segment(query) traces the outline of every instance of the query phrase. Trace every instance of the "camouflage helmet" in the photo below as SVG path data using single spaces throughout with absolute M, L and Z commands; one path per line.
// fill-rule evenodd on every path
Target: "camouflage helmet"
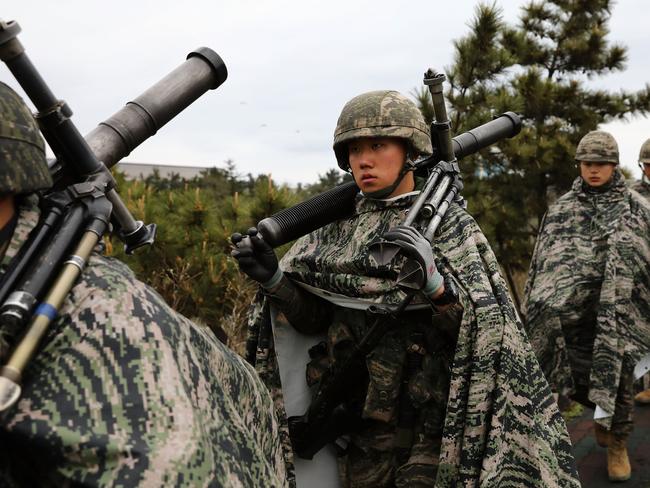
M 650 139 L 649 139 L 645 141 L 641 147 L 639 155 L 639 163 L 650 163 Z
M 45 146 L 37 125 L 29 109 L 19 95 L 12 89 L 0 81 L 0 194 L 18 194 L 27 193 L 50 187 L 52 183 L 46 160 Z
M 619 164 L 619 155 L 618 146 L 614 138 L 610 133 L 603 131 L 591 131 L 584 136 L 580 141 L 577 147 L 575 155 L 575 160 L 577 161 L 610 163 L 615 164 Z
M 355 97 L 346 103 L 341 112 L 335 130 L 333 147 L 340 168 L 347 171 L 349 167 L 347 145 L 349 141 L 362 137 L 397 137 L 407 140 L 409 147 L 409 156 L 413 158 L 423 155 L 431 155 L 432 149 L 428 127 L 420 111 L 412 101 L 396 91 L 383 90 L 368 92 Z

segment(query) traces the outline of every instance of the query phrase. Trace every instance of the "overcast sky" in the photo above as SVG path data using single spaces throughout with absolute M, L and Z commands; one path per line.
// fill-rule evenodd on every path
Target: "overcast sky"
M 38 0 L 3 0 L 2 19 L 18 21 L 22 28 L 20 41 L 56 96 L 67 101 L 75 113 L 73 119 L 82 133 L 86 133 L 181 63 L 189 52 L 200 46 L 212 47 L 225 61 L 230 75 L 219 89 L 210 91 L 127 157 L 127 161 L 221 167 L 226 159 L 233 159 L 240 173 L 272 173 L 277 182 L 310 182 L 336 165 L 331 146 L 335 122 L 344 103 L 357 94 L 374 89 L 395 89 L 407 93 L 420 84 L 426 67 L 442 69 L 451 63 L 453 52 L 452 41 L 467 33 L 476 0 L 394 2 L 382 0 L 273 0 L 152 1 Z M 625 0 L 614 7 L 610 39 L 628 46 L 628 70 L 596 80 L 593 85 L 614 90 L 640 90 L 648 81 L 648 57 L 647 0 Z M 640 145 L 650 136 L 650 120 L 641 118 L 602 126 L 618 139 L 622 161 L 639 176 L 636 162 Z M 506 20 L 515 22 L 523 0 L 500 0 Z M 4 65 L 0 67 L 0 79 L 17 87 Z

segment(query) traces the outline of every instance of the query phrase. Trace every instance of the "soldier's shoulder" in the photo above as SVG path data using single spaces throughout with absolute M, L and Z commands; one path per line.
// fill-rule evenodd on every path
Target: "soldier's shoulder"
M 159 324 L 165 323 L 172 324 L 191 322 L 173 310 L 156 291 L 138 279 L 127 265 L 117 259 L 94 253 L 91 258 L 80 279 L 72 290 L 68 302 L 69 310 L 77 309 L 76 314 L 83 313 L 87 314 L 89 310 L 98 314 L 109 314 L 116 319 L 120 317 L 128 322 L 132 320 L 147 321 L 152 320 Z
M 82 275 L 82 281 L 86 286 L 95 288 L 106 293 L 116 294 L 149 291 L 149 287 L 139 280 L 136 277 L 128 265 L 115 258 L 96 253 L 94 253 L 91 257 Z
M 576 193 L 572 189 L 561 196 L 552 204 L 548 208 L 545 217 L 545 221 L 558 218 L 565 219 L 567 215 L 574 206 L 579 205 Z
M 637 213 L 644 216 L 646 219 L 650 219 L 650 200 L 640 193 L 635 189 L 630 187 L 628 189 L 629 195 L 630 207 L 633 213 Z
M 452 203 L 449 208 L 445 217 L 444 221 L 452 222 L 456 225 L 471 226 L 478 226 L 475 220 L 472 216 L 467 210 L 467 209 L 457 203 Z
M 132 339 L 141 335 L 154 337 L 177 346 L 184 341 L 188 346 L 206 351 L 206 354 L 216 354 L 227 361 L 237 359 L 235 354 L 219 341 L 209 327 L 197 324 L 169 306 L 163 298 L 152 288 L 138 279 L 126 264 L 114 258 L 94 254 L 79 280 L 67 298 L 61 313 L 68 317 L 68 321 L 85 334 L 101 333 L 108 325 L 114 333 L 123 333 Z
M 558 209 L 562 207 L 572 203 L 577 202 L 577 193 L 573 190 L 569 190 L 558 198 L 553 204 L 549 206 L 549 210 L 552 209 Z
M 637 191 L 644 186 L 644 184 L 642 180 L 630 179 L 632 180 L 627 180 L 626 183 L 628 187 L 629 188 L 634 190 Z
M 466 209 L 454 202 L 448 210 L 437 233 L 439 242 L 444 242 L 448 246 L 466 246 L 473 242 L 475 244 L 482 243 L 485 239 L 483 233 L 478 224 Z

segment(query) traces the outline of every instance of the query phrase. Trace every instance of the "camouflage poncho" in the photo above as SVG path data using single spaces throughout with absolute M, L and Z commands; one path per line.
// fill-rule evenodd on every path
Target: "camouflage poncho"
M 515 312 L 497 263 L 488 243 L 473 219 L 458 206 L 452 205 L 435 239 L 433 250 L 442 272 L 453 276 L 458 285 L 463 312 L 451 374 L 451 381 L 436 486 L 449 488 L 507 486 L 579 487 L 565 425 Z M 379 269 L 368 255 L 368 245 L 385 231 L 404 220 L 404 211 L 413 203 L 413 194 L 391 201 L 381 201 L 359 198 L 354 214 L 350 218 L 335 222 L 297 241 L 280 263 L 288 277 L 333 292 L 375 301 L 394 303 L 401 298 L 394 284 L 396 269 Z M 254 335 L 258 334 L 257 368 L 271 389 L 281 411 L 282 401 L 272 335 L 268 329 L 268 307 L 259 301 L 249 324 Z
M 220 343 L 206 327 L 199 327 L 169 308 L 158 294 L 137 280 L 127 266 L 115 260 L 95 255 L 66 300 L 60 316 L 47 335 L 40 351 L 25 373 L 23 393 L 18 403 L 0 420 L 0 486 L 206 486 L 253 487 L 286 486 L 286 475 L 272 401 L 251 367 Z M 3 271 L 39 217 L 35 206 L 22 207 L 14 236 L 2 263 Z
M 613 182 L 601 191 L 587 190 L 581 178 L 576 179 L 571 190 L 550 207 L 543 221 L 532 259 L 526 290 L 526 318 L 529 337 L 549 381 L 559 393 L 569 395 L 575 391 L 568 355 L 575 346 L 566 342 L 563 330 L 589 329 L 594 337 L 588 399 L 610 415 L 597 421 L 609 429 L 624 359 L 632 365 L 650 350 L 650 204 L 635 193 L 628 191 L 621 175 L 616 170 Z
M 637 192 L 642 196 L 648 200 L 650 200 L 650 181 L 645 177 L 641 180 L 635 180 L 629 184 L 629 188 Z

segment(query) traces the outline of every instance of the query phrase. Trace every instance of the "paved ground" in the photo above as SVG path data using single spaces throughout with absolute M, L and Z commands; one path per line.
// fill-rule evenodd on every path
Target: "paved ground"
M 629 481 L 622 483 L 609 483 L 607 476 L 607 465 L 606 448 L 599 447 L 596 443 L 593 432 L 593 410 L 585 408 L 583 414 L 568 423 L 568 427 L 574 447 L 574 452 L 583 488 L 602 488 L 606 487 L 637 488 L 650 488 L 650 406 L 637 406 L 635 410 L 635 426 L 634 431 L 628 442 L 628 451 L 632 468 L 632 477 Z

